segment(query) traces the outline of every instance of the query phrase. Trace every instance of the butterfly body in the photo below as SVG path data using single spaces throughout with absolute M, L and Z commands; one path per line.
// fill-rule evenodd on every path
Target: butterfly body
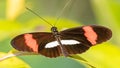
M 12 46 L 16 49 L 20 51 L 24 51 L 37 53 L 51 58 L 61 56 L 61 55 L 66 56 L 70 56 L 72 54 L 79 54 L 84 52 L 90 48 L 91 46 L 101 43 L 110 39 L 112 35 L 112 34 L 111 30 L 107 28 L 102 26 L 93 25 L 89 25 L 87 26 L 77 27 L 68 29 L 63 31 L 58 32 L 57 28 L 56 27 L 52 27 L 51 29 L 51 33 L 45 32 L 28 33 L 20 35 L 14 38 L 11 42 Z

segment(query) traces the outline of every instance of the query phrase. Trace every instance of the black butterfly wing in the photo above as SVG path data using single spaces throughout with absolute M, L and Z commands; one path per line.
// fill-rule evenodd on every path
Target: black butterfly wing
M 60 56 L 61 52 L 59 48 L 60 47 L 49 48 L 45 48 L 45 45 L 48 43 L 56 40 L 53 35 L 52 33 L 40 32 L 36 32 L 38 33 L 28 33 L 20 35 L 14 38 L 11 42 L 12 46 L 16 49 L 20 51 L 24 51 L 29 52 L 38 53 L 43 55 L 47 57 L 55 57 Z
M 108 40 L 111 38 L 112 34 L 111 30 L 105 27 L 101 26 L 93 25 L 88 25 L 90 26 L 85 26 L 73 28 L 62 31 L 60 33 L 62 37 L 62 39 L 70 39 L 75 40 L 80 42 L 80 44 L 70 45 L 66 45 L 65 47 L 69 53 L 70 54 L 76 54 L 84 52 L 89 49 L 92 45 L 98 44 Z
M 69 55 L 70 54 L 77 54 L 82 53 L 89 49 L 90 47 L 91 46 L 105 41 L 111 38 L 112 34 L 111 30 L 105 27 L 101 26 L 89 25 L 91 26 L 84 26 L 70 29 L 66 30 L 60 32 L 60 36 L 61 40 L 62 44 L 65 48 Z M 48 43 L 50 43 L 56 41 L 56 40 L 53 34 L 51 33 L 41 32 L 37 32 L 39 33 L 28 33 L 20 35 L 14 38 L 11 42 L 12 46 L 16 49 L 20 51 L 24 51 L 38 53 L 43 55 L 47 57 L 57 57 L 61 55 L 62 54 L 61 51 L 60 46 L 57 46 L 60 44 L 52 44 L 52 46 L 46 47 Z M 80 42 L 79 44 L 75 44 L 71 42 L 67 43 L 65 42 L 63 43 L 62 41 L 71 41 L 69 40 Z

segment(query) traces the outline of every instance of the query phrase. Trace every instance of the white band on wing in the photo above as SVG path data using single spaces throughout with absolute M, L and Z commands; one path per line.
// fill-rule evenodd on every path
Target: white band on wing
M 64 45 L 71 45 L 80 44 L 80 42 L 76 40 L 61 40 L 61 43 Z M 52 48 L 58 46 L 60 44 L 56 41 L 52 41 L 52 42 L 47 43 L 45 47 L 46 48 Z

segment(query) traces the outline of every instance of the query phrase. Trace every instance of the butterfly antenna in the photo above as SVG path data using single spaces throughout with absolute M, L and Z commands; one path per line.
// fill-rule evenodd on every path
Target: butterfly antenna
M 68 1 L 63 8 L 57 18 L 55 24 L 54 22 L 54 26 L 57 24 L 60 18 L 65 10 L 71 2 L 73 0 L 68 0 Z
M 53 26 L 53 25 L 43 18 L 36 13 L 29 8 L 27 7 L 25 8 L 37 16 L 45 22 L 52 26 Z

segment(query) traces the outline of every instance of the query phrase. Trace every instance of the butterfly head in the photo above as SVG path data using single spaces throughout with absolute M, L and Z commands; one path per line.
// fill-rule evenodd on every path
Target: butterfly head
M 59 33 L 57 29 L 57 27 L 53 27 L 52 26 L 51 31 L 53 34 L 54 35 L 56 36 L 60 34 Z
M 58 32 L 57 27 L 52 27 L 51 30 L 53 32 Z

